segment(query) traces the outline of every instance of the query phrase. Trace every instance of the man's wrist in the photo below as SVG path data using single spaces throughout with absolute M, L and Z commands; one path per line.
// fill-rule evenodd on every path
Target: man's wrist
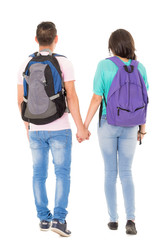
M 85 129 L 84 125 L 79 126 L 77 127 L 77 131 L 83 131 Z

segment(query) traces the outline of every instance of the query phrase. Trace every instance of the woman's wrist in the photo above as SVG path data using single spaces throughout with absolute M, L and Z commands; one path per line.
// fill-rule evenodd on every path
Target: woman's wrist
M 145 133 L 147 132 L 143 132 L 140 130 L 137 132 L 143 135 L 147 134 Z
M 84 122 L 84 126 L 87 130 L 89 126 L 90 125 L 86 122 Z
M 142 124 L 144 125 L 140 125 L 139 128 L 139 132 L 141 133 L 145 133 L 146 131 L 146 124 Z

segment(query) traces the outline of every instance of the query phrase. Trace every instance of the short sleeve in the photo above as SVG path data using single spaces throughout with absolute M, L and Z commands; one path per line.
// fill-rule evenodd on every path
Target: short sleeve
M 71 81 L 75 80 L 74 69 L 72 64 L 71 61 L 70 62 L 67 58 L 63 57 L 57 57 L 58 63 L 59 61 L 60 68 L 62 72 L 62 75 L 64 82 Z
M 147 79 L 147 75 L 145 67 L 143 66 L 144 65 L 139 62 L 138 66 L 138 70 L 139 70 L 144 80 L 147 90 L 149 90 L 149 84 Z
M 104 90 L 103 78 L 102 73 L 102 65 L 101 67 L 102 62 L 98 62 L 100 63 L 98 64 L 96 72 L 94 77 L 93 86 L 93 92 L 97 95 L 103 96 Z
M 17 76 L 17 84 L 22 85 L 23 85 L 23 73 L 26 67 L 26 66 L 31 58 L 29 57 L 27 60 L 22 63 L 18 71 Z

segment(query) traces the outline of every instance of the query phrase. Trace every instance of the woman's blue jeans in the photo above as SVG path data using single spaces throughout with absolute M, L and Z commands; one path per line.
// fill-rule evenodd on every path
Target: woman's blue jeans
M 112 222 L 118 222 L 117 205 L 116 184 L 118 172 L 119 170 L 119 176 L 121 181 L 127 220 L 135 220 L 135 209 L 134 190 L 134 186 L 132 178 L 132 174 L 131 170 L 133 158 L 136 146 L 137 140 L 137 136 L 138 126 L 132 127 L 125 127 L 113 126 L 108 124 L 105 115 L 101 118 L 101 127 L 98 128 L 98 132 L 99 142 L 103 158 L 104 158 L 105 170 L 105 192 L 110 220 Z
M 30 147 L 32 152 L 33 164 L 33 189 L 38 218 L 41 220 L 52 221 L 52 219 L 57 219 L 64 223 L 67 212 L 68 199 L 70 188 L 70 171 L 71 157 L 72 137 L 72 133 L 70 129 L 58 131 L 30 131 L 29 134 Z M 46 181 L 48 174 L 49 150 L 50 149 L 52 154 L 56 178 L 55 202 L 53 216 L 48 208 L 48 201 L 46 187 Z

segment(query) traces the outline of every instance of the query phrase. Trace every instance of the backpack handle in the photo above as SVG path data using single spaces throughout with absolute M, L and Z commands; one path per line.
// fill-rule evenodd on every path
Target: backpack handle
M 134 67 L 135 66 L 131 65 L 130 66 L 124 65 L 124 68 L 127 73 L 132 73 L 134 69 Z
M 37 53 L 37 56 L 40 56 L 42 54 L 39 52 L 49 52 L 49 55 L 52 56 L 52 51 L 50 49 L 46 48 L 47 49 L 44 49 Z

